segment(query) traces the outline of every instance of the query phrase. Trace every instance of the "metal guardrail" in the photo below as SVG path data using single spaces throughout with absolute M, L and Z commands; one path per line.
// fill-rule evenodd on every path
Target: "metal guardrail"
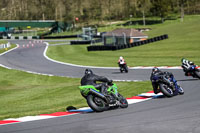
M 28 40 L 35 39 L 40 39 L 40 37 L 38 36 L 10 36 L 12 37 L 4 36 L 0 36 L 0 39 L 9 39 L 13 40 L 18 39 L 16 40 L 21 40 L 26 39 L 24 40 L 30 39 Z

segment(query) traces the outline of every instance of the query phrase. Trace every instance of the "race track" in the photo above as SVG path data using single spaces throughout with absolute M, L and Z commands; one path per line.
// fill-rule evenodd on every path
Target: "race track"
M 173 73 L 178 81 L 184 89 L 185 93 L 183 96 L 178 96 L 171 98 L 159 98 L 131 105 L 126 109 L 120 109 L 108 111 L 101 113 L 88 113 L 54 118 L 50 119 L 5 125 L 0 126 L 0 133 L 199 133 L 200 131 L 200 84 L 200 80 L 194 79 L 190 77 L 185 77 L 181 69 L 175 70 L 166 70 Z M 85 69 L 85 67 L 77 67 L 55 63 L 46 59 L 43 55 L 46 45 L 42 43 L 35 44 L 34 47 L 30 46 L 28 48 L 22 46 L 28 44 L 28 41 L 17 41 L 20 47 L 0 57 L 0 64 L 11 68 L 25 71 L 29 71 L 46 74 L 50 74 L 59 76 L 76 77 L 82 77 Z M 118 69 L 92 68 L 92 69 L 96 74 L 105 76 L 115 80 L 149 80 L 151 69 L 145 69 L 141 70 L 131 69 L 129 73 L 125 74 L 121 74 Z

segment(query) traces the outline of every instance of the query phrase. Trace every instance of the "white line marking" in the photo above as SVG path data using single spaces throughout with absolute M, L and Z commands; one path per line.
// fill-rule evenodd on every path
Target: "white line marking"
M 62 62 L 49 58 L 46 54 L 47 50 L 49 46 L 49 43 L 48 42 L 44 42 L 46 45 L 46 47 L 43 53 L 43 55 L 46 59 L 56 63 L 65 65 L 78 67 L 91 68 L 95 68 L 108 69 L 118 69 L 118 67 L 102 67 L 88 66 L 79 65 L 68 63 Z

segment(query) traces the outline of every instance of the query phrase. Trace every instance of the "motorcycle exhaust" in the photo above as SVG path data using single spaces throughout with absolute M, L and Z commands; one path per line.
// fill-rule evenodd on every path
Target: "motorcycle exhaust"
M 94 90 L 95 89 L 90 89 L 90 92 L 95 95 L 96 95 L 106 101 L 106 103 L 109 103 L 108 99 L 101 93 Z
M 170 81 L 170 80 L 164 77 L 163 80 L 167 85 L 171 86 Z
M 163 80 L 168 86 L 172 88 L 173 91 L 175 91 L 175 87 L 173 83 L 171 82 L 170 81 L 170 80 L 164 77 Z

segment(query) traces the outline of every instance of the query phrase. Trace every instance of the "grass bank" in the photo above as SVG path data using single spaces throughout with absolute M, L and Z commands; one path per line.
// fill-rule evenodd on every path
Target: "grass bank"
M 0 120 L 8 118 L 15 118 L 30 115 L 37 115 L 47 113 L 51 113 L 61 111 L 65 111 L 66 106 L 74 106 L 78 108 L 87 106 L 86 102 L 81 95 L 78 87 L 80 84 L 80 79 L 76 78 L 70 78 L 51 76 L 36 75 L 28 73 L 15 70 L 10 70 L 0 67 L 0 108 Z M 126 97 L 130 97 L 138 94 L 152 90 L 151 83 L 147 81 L 145 82 L 116 82 L 119 88 L 120 93 Z
M 169 39 L 137 47 L 115 51 L 102 51 L 88 52 L 86 48 L 88 46 L 82 46 L 78 45 L 74 46 L 65 45 L 61 46 L 50 46 L 47 52 L 47 56 L 56 60 L 82 65 L 99 66 L 117 66 L 116 62 L 117 62 L 119 56 L 123 56 L 127 61 L 129 66 L 179 66 L 181 62 L 180 63 L 181 58 L 185 57 L 186 58 L 193 61 L 198 64 L 200 64 L 200 43 L 199 45 L 200 40 L 199 36 L 200 32 L 200 27 L 199 23 L 200 19 L 200 16 L 196 15 L 197 16 L 186 16 L 182 23 L 179 19 L 175 20 L 166 20 L 163 24 L 159 24 L 144 26 L 153 29 L 146 33 L 150 38 L 156 36 L 164 34 L 169 34 Z M 135 26 L 124 26 L 124 28 L 130 28 Z

